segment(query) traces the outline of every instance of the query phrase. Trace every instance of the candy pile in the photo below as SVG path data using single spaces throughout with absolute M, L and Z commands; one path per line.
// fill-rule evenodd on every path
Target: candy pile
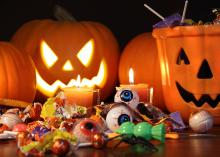
M 151 104 L 139 102 L 138 93 L 127 88 L 118 90 L 115 96 L 115 102 L 110 104 L 99 104 L 94 107 L 94 112 L 88 112 L 88 108 L 74 104 L 69 104 L 63 92 L 58 93 L 55 97 L 49 98 L 43 105 L 39 103 L 34 103 L 23 110 L 18 108 L 7 109 L 0 118 L 1 127 L 0 128 L 2 134 L 9 136 L 17 139 L 17 145 L 21 152 L 26 155 L 39 156 L 51 153 L 58 155 L 70 154 L 84 146 L 91 146 L 95 148 L 99 148 L 110 145 L 111 141 L 120 141 L 115 145 L 112 146 L 116 148 L 122 142 L 132 145 L 138 144 L 151 151 L 155 151 L 158 149 L 151 142 L 151 140 L 157 140 L 164 144 L 166 132 L 174 131 L 178 131 L 186 128 L 178 113 L 173 113 L 170 115 L 165 114 L 159 109 Z

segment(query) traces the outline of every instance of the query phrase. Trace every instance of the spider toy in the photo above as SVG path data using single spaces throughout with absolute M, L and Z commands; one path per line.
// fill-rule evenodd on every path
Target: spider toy
M 135 135 L 131 134 L 123 134 L 116 136 L 112 138 L 108 139 L 108 142 L 112 140 L 117 139 L 119 138 L 120 140 L 113 148 L 113 149 L 117 148 L 120 144 L 124 142 L 125 143 L 129 144 L 130 145 L 136 145 L 138 144 L 151 151 L 156 151 L 158 150 L 151 142 L 147 140 L 142 137 L 136 137 Z

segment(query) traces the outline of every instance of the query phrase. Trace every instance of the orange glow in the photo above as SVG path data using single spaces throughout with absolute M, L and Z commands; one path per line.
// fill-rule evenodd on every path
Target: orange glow
M 85 86 L 92 87 L 96 85 L 97 86 L 101 88 L 102 87 L 105 85 L 107 79 L 107 75 L 108 75 L 106 62 L 103 59 L 100 65 L 99 70 L 96 76 L 95 76 L 90 80 L 86 78 L 82 78 L 82 80 L 81 81 L 79 74 L 76 79 L 71 79 L 68 84 L 64 84 L 62 81 L 58 80 L 57 80 L 52 84 L 51 85 L 49 84 L 42 78 L 36 68 L 37 89 L 40 91 L 44 94 L 49 97 L 51 97 L 55 94 L 58 89 L 61 89 L 66 87 L 79 86 Z

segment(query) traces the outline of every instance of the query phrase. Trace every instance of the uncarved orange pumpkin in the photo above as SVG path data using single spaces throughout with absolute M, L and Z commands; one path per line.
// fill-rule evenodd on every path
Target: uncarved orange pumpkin
M 144 33 L 137 36 L 130 41 L 125 48 L 120 58 L 119 69 L 119 79 L 121 84 L 128 84 L 129 82 L 129 77 L 128 72 L 131 67 L 134 71 L 134 83 L 138 84 L 139 83 L 146 83 L 154 88 L 154 91 L 153 104 L 157 106 L 162 109 L 165 109 L 163 99 L 161 81 L 160 66 L 157 51 L 156 42 L 154 38 L 152 37 L 151 33 Z
M 31 102 L 34 100 L 36 89 L 36 84 L 35 69 L 34 64 L 30 56 L 24 53 L 22 53 L 11 44 L 6 42 L 0 42 L 0 88 L 1 86 L 0 94 L 0 98 L 7 98 L 20 100 L 24 101 Z
M 100 89 L 100 95 L 102 100 L 111 95 L 115 88 L 118 76 L 119 47 L 117 42 L 113 34 L 106 26 L 96 22 L 77 22 L 63 21 L 41 20 L 36 20 L 23 25 L 15 34 L 12 39 L 12 42 L 20 49 L 31 55 L 36 66 L 37 74 L 37 88 L 39 92 L 48 97 L 54 96 L 58 89 L 61 88 L 73 85 L 69 82 L 75 82 L 79 74 L 84 85 L 88 83 L 90 86 L 94 85 Z M 45 84 L 42 86 L 39 80 Z

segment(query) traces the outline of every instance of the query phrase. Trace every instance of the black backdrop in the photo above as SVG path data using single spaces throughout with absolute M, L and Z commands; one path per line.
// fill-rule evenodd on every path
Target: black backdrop
M 11 37 L 16 30 L 18 28 L 24 23 L 30 20 L 34 19 L 53 18 L 53 8 L 55 4 L 59 4 L 65 8 L 78 20 L 89 20 L 101 22 L 110 28 L 117 38 L 122 49 L 128 41 L 138 34 L 148 31 L 152 31 L 152 25 L 161 20 L 143 7 L 144 1 L 165 17 L 172 14 L 177 12 L 181 14 L 184 4 L 184 0 L 0 0 L 0 40 L 10 40 Z M 220 8 L 220 0 L 189 0 L 189 5 L 187 11 L 187 17 L 194 19 L 196 21 L 200 20 L 207 21 L 211 21 L 211 12 L 212 8 Z

